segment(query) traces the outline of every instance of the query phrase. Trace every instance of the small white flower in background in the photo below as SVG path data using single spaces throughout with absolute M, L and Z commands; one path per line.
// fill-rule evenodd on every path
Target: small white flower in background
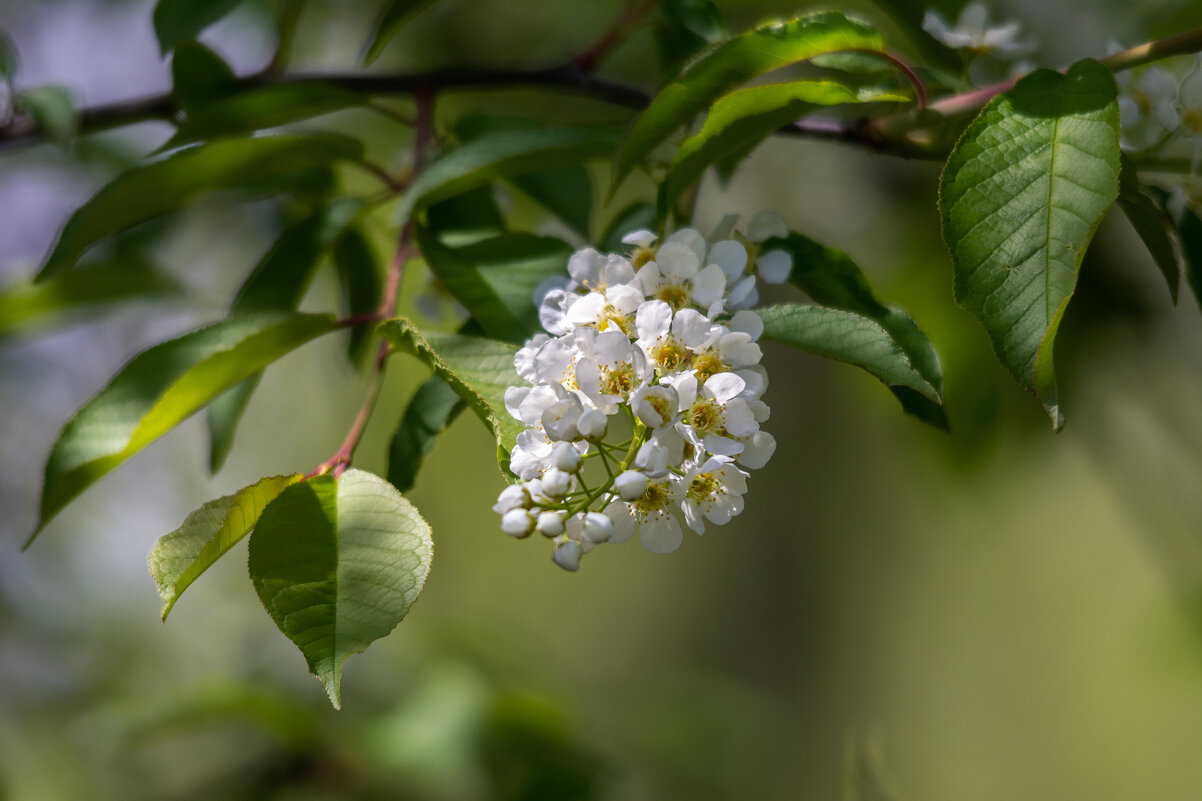
M 1126 149 L 1142 150 L 1153 147 L 1163 142 L 1171 132 L 1175 131 L 1180 123 L 1178 111 L 1178 82 L 1164 69 L 1154 66 L 1138 70 L 1127 70 L 1115 75 L 1119 93 L 1118 101 L 1120 110 L 1122 143 Z M 1107 48 L 1108 54 L 1112 55 L 1125 49 L 1120 43 L 1110 42 Z
M 929 34 L 949 47 L 958 50 L 965 50 L 974 55 L 991 54 L 1003 58 L 1027 54 L 1035 48 L 1034 42 L 1020 40 L 1021 26 L 1018 22 L 1010 21 L 995 25 L 989 25 L 989 10 L 983 2 L 971 2 L 963 9 L 953 26 L 938 12 L 929 9 L 925 14 L 922 27 Z
M 683 541 L 682 521 L 699 534 L 707 522 L 720 526 L 742 511 L 748 470 L 764 466 L 775 448 L 775 440 L 759 426 L 770 418 L 768 406 L 760 399 L 768 383 L 757 341 L 763 332 L 762 319 L 748 308 L 758 302 L 757 278 L 773 284 L 786 281 L 793 267 L 787 251 L 764 248 L 767 241 L 789 236 L 783 221 L 773 215 L 756 214 L 741 233 L 735 215 L 725 216 L 710 241 L 693 228 L 683 228 L 662 240 L 652 231 L 634 231 L 623 238 L 627 254 L 601 253 L 589 247 L 575 252 L 568 262 L 568 275 L 546 280 L 534 293 L 545 332 L 529 339 L 514 357 L 517 374 L 527 384 L 508 388 L 504 396 L 507 412 L 526 426 L 510 455 L 510 468 L 522 481 L 503 490 L 494 506 L 505 534 L 522 539 L 537 531 L 554 541 L 553 561 L 568 571 L 578 570 L 581 558 L 599 545 L 621 543 L 637 533 L 645 548 L 657 553 L 673 552 Z

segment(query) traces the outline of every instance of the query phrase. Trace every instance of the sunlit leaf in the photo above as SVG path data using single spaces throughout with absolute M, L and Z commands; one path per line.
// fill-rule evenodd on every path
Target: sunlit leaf
M 410 20 L 422 11 L 433 4 L 436 0 L 386 0 L 383 6 L 374 30 L 373 37 L 366 50 L 363 60 L 364 66 L 374 62 L 388 44 Z
M 177 281 L 144 261 L 129 256 L 83 266 L 68 276 L 62 275 L 55 279 L 38 284 L 28 281 L 23 281 L 0 288 L 0 337 L 31 332 L 50 325 L 79 320 L 83 314 L 128 300 L 178 296 L 181 289 Z
M 1178 300 L 1181 271 L 1183 267 L 1181 254 L 1172 238 L 1173 223 L 1169 215 L 1156 198 L 1142 187 L 1135 168 L 1125 157 L 1122 162 L 1118 200 L 1119 205 L 1148 250 L 1165 279 L 1174 303 Z
M 589 126 L 570 128 L 547 128 L 525 131 L 500 131 L 467 143 L 447 153 L 428 167 L 409 190 L 397 212 L 397 219 L 407 219 L 414 210 L 452 197 L 497 180 L 611 157 L 616 146 L 618 128 Z
M 764 244 L 764 250 L 783 249 L 791 255 L 793 263 L 790 282 L 804 291 L 817 303 L 826 307 L 853 312 L 874 321 L 886 330 L 897 345 L 908 357 L 914 369 L 942 396 L 943 388 L 942 368 L 936 350 L 913 319 L 903 311 L 883 305 L 874 295 L 862 270 L 848 255 L 838 250 L 824 246 L 797 233 L 791 233 L 787 238 L 767 240 Z M 908 386 L 896 385 L 891 387 L 905 411 L 938 428 L 947 430 L 948 422 L 943 405 Z
M 127 171 L 103 187 L 72 215 L 63 229 L 37 280 L 42 280 L 71 267 L 89 246 L 105 237 L 178 208 L 196 195 L 209 190 L 257 185 L 269 179 L 299 174 L 341 160 L 357 160 L 362 157 L 363 143 L 349 137 L 330 135 L 282 135 L 277 136 L 216 142 L 183 150 L 159 161 Z
M 233 71 L 220 56 L 204 45 L 196 41 L 187 41 L 177 47 L 172 58 L 173 96 L 180 107 L 189 113 L 234 92 L 237 87 L 237 79 Z
M 153 15 L 154 30 L 159 43 L 161 52 L 164 56 L 185 41 L 195 39 L 198 34 L 206 28 L 219 20 L 240 4 L 241 0 L 158 0 Z
M 497 440 L 499 465 L 508 476 L 509 455 L 518 435 L 526 426 L 509 415 L 504 404 L 505 390 L 524 383 L 517 375 L 513 362 L 518 346 L 493 340 L 448 333 L 429 333 L 424 336 L 406 319 L 398 318 L 381 324 L 378 331 L 397 349 L 417 357 L 452 387 L 482 421 Z
M 1056 332 L 1075 287 L 1080 262 L 1097 226 L 1119 193 L 1119 115 L 1115 85 L 1109 69 L 1092 60 L 1075 64 L 1065 76 L 1047 69 L 1030 74 L 1009 91 L 990 102 L 962 137 L 947 164 L 940 184 L 943 231 L 955 265 L 955 294 L 959 303 L 983 322 L 1001 362 L 1022 386 L 1037 395 L 1058 431 L 1064 422 L 1057 395 L 1052 353 Z
M 466 404 L 460 396 L 445 380 L 435 375 L 418 387 L 403 413 L 389 446 L 388 469 L 387 475 L 389 482 L 402 492 L 408 491 L 414 484 L 422 463 L 432 450 L 441 435 L 465 408 Z
M 936 405 L 941 403 L 940 393 L 916 368 L 909 357 L 882 326 L 869 318 L 851 312 L 817 306 L 779 305 L 759 309 L 758 313 L 764 322 L 764 339 L 775 341 L 822 356 L 858 366 L 891 387 L 907 387 Z
M 303 479 L 298 473 L 290 476 L 278 476 L 265 478 L 232 494 L 208 502 L 189 514 L 179 528 L 163 536 L 157 541 L 148 558 L 149 568 L 163 602 L 161 617 L 165 620 L 181 594 L 210 567 L 253 529 L 266 506 L 288 486 Z
M 566 265 L 572 249 L 561 240 L 522 233 L 506 233 L 454 249 L 442 245 L 430 233 L 418 228 L 418 243 L 430 269 L 482 327 L 486 336 L 521 343 L 540 327 L 533 299 L 534 290 L 548 277 L 566 274 Z
M 390 633 L 404 618 L 422 590 L 431 565 L 433 546 L 430 529 L 417 510 L 384 479 L 352 468 L 336 479 L 328 474 L 289 486 L 265 508 L 249 541 L 249 570 L 256 592 L 279 629 L 302 651 L 312 673 L 321 681 L 334 707 L 339 709 L 342 666 L 350 655 L 365 650 L 372 642 Z
M 661 66 L 665 72 L 674 73 L 700 50 L 727 37 L 729 31 L 719 9 L 711 0 L 661 0 L 655 4 L 657 12 L 654 29 L 654 36 Z
M 134 358 L 67 423 L 51 451 L 45 470 L 40 522 L 25 547 L 67 503 L 118 465 L 187 418 L 225 390 L 309 340 L 338 328 L 332 316 L 289 313 L 267 313 L 227 319 L 151 347 Z
M 676 199 L 711 166 L 734 154 L 744 153 L 781 127 L 824 107 L 873 101 L 902 102 L 908 98 L 899 94 L 863 94 L 837 83 L 822 81 L 800 81 L 791 83 L 762 85 L 731 92 L 713 104 L 700 131 L 686 140 L 680 147 L 669 170 L 662 195 L 661 217 L 675 203 Z
M 615 169 L 614 187 L 618 185 L 631 170 L 692 117 L 705 110 L 721 96 L 752 78 L 820 54 L 849 49 L 879 50 L 883 46 L 879 35 L 868 24 L 853 20 L 837 12 L 820 12 L 781 22 L 770 22 L 732 38 L 714 47 L 687 65 L 679 75 L 658 94 L 639 118 L 620 152 Z

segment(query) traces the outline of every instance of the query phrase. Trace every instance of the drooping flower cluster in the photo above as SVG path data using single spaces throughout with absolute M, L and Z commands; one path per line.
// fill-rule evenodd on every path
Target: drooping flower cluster
M 554 540 L 553 561 L 567 570 L 578 570 L 580 557 L 601 542 L 623 542 L 637 532 L 644 546 L 656 553 L 673 552 L 684 540 L 680 520 L 700 535 L 708 523 L 723 525 L 742 511 L 749 470 L 764 467 L 775 449 L 775 439 L 760 428 L 770 415 L 762 397 L 768 383 L 757 343 L 764 326 L 752 308 L 758 301 L 757 276 L 768 283 L 785 282 L 793 266 L 788 252 L 762 249 L 764 240 L 787 233 L 781 220 L 760 213 L 750 220 L 744 233 L 734 231 L 735 215 L 725 217 L 709 241 L 693 228 L 680 229 L 662 241 L 649 231 L 635 231 L 624 238 L 627 254 L 604 254 L 587 247 L 570 257 L 567 276 L 542 285 L 536 295 L 545 332 L 529 339 L 515 357 L 516 372 L 529 385 L 510 387 L 505 396 L 507 411 L 526 426 L 511 454 L 510 468 L 522 481 L 503 490 L 495 506 L 504 532 L 519 539 L 536 532 Z

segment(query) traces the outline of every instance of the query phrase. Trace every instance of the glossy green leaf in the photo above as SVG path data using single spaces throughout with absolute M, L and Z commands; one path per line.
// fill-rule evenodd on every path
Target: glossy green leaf
M 856 313 L 817 306 L 777 305 L 757 310 L 765 325 L 763 339 L 775 341 L 822 356 L 858 366 L 891 387 L 907 387 L 936 405 L 941 403 L 940 393 L 916 368 L 910 358 L 887 331 L 877 322 Z
M 342 234 L 362 204 L 355 200 L 344 199 L 318 211 L 285 230 L 241 287 L 231 307 L 231 315 L 237 315 L 265 311 L 295 310 L 309 286 L 317 268 L 333 244 Z M 214 474 L 222 467 L 232 447 L 235 432 L 261 376 L 257 373 L 227 390 L 213 400 L 206 413 L 210 442 L 210 469 Z
M 426 169 L 410 189 L 397 212 L 397 220 L 407 219 L 415 210 L 452 197 L 497 180 L 612 157 L 619 130 L 611 127 L 588 126 L 573 128 L 547 128 L 525 131 L 500 131 L 467 143 L 445 154 Z
M 629 172 L 678 129 L 729 91 L 752 78 L 824 53 L 850 49 L 880 50 L 883 46 L 880 37 L 871 27 L 837 12 L 819 12 L 788 20 L 767 23 L 717 45 L 687 65 L 679 75 L 658 94 L 637 120 L 616 161 L 614 186 L 619 185 Z
M 161 616 L 164 621 L 181 594 L 210 567 L 253 529 L 266 506 L 287 487 L 301 480 L 301 474 L 265 478 L 232 494 L 208 502 L 189 514 L 179 528 L 161 537 L 156 543 L 148 557 L 149 568 L 163 602 Z
M 177 47 L 172 58 L 173 95 L 179 107 L 189 113 L 236 91 L 237 79 L 233 71 L 220 56 L 204 45 L 196 41 L 187 41 Z
M 52 142 L 61 146 L 68 144 L 78 133 L 78 113 L 74 99 L 71 93 L 63 87 L 46 85 L 23 91 L 17 95 L 17 104 L 34 118 L 38 126 Z
M 903 311 L 883 305 L 874 295 L 862 270 L 846 253 L 820 244 L 797 233 L 790 233 L 787 238 L 767 240 L 764 244 L 764 250 L 783 249 L 791 255 L 793 263 L 790 281 L 822 306 L 853 312 L 874 321 L 884 328 L 909 359 L 915 370 L 942 396 L 943 388 L 942 368 L 936 350 L 913 319 Z M 948 430 L 948 420 L 941 402 L 932 400 L 909 386 L 897 385 L 891 387 L 906 412 L 942 430 Z
M 348 108 L 365 105 L 368 99 L 365 95 L 330 85 L 313 82 L 305 82 L 257 87 L 216 99 L 189 113 L 179 126 L 177 132 L 162 148 L 170 149 L 201 140 L 210 140 L 241 135 L 258 130 L 280 126 Z
M 382 323 L 378 330 L 396 349 L 416 356 L 453 388 L 496 438 L 498 446 L 498 460 L 503 472 L 508 476 L 509 454 L 524 426 L 506 411 L 504 397 L 507 388 L 524 384 L 517 374 L 513 363 L 518 346 L 483 338 L 444 333 L 430 333 L 424 336 L 406 319 L 398 318 Z
M 1168 213 L 1153 195 L 1142 187 L 1135 168 L 1128 159 L 1122 158 L 1118 204 L 1147 248 L 1155 263 L 1165 279 L 1174 303 L 1178 300 L 1181 271 L 1183 267 L 1181 255 L 1172 237 L 1173 223 Z
M 438 439 L 463 410 L 467 406 L 462 398 L 445 380 L 436 375 L 420 385 L 406 407 L 390 443 L 387 475 L 389 482 L 402 492 L 408 491 L 414 484 L 421 465 L 433 449 Z
M 442 244 L 423 228 L 417 228 L 417 242 L 430 269 L 482 327 L 485 335 L 492 338 L 521 343 L 540 327 L 533 299 L 534 290 L 548 277 L 566 274 L 566 263 L 573 249 L 561 240 L 522 233 L 506 233 L 459 248 L 452 249 Z
M 504 232 L 506 227 L 504 219 L 495 199 L 493 186 L 487 184 L 431 205 L 426 212 L 426 228 L 436 234 L 439 239 L 453 245 L 461 244 L 466 241 L 473 241 Z
M 336 479 L 327 474 L 287 487 L 263 512 L 249 541 L 249 570 L 256 592 L 279 629 L 302 651 L 311 672 L 321 681 L 334 707 L 339 709 L 342 666 L 350 655 L 365 650 L 372 642 L 390 633 L 404 618 L 422 590 L 431 565 L 433 546 L 430 528 L 415 508 L 384 479 L 352 468 Z
M 372 40 L 367 46 L 363 60 L 364 66 L 374 62 L 388 44 L 411 19 L 435 2 L 435 0 L 387 0 L 383 6 L 374 30 Z
M 1187 281 L 1200 307 L 1202 307 L 1202 219 L 1191 209 L 1187 207 L 1183 210 L 1183 214 L 1179 224 L 1179 228 Z
M 103 476 L 205 405 L 220 393 L 309 340 L 338 328 L 333 316 L 289 313 L 265 313 L 227 319 L 149 348 L 134 358 L 67 423 L 51 451 L 45 470 L 40 522 L 25 547 L 66 504 Z
M 1052 353 L 1056 332 L 1075 287 L 1080 262 L 1097 226 L 1119 193 L 1119 116 L 1115 84 L 1109 70 L 1093 60 L 1074 64 L 1065 76 L 1047 69 L 1030 74 L 1009 91 L 990 102 L 965 133 L 947 163 L 941 182 L 941 210 L 944 237 L 954 259 L 956 300 L 984 324 L 999 359 L 1020 384 L 1037 396 L 1059 431 L 1064 422 L 1057 395 Z
M 781 127 L 824 107 L 873 101 L 904 102 L 908 98 L 899 94 L 863 94 L 837 83 L 825 81 L 799 81 L 782 84 L 767 84 L 731 92 L 713 104 L 700 131 L 686 140 L 679 148 L 666 178 L 662 199 L 661 215 L 675 204 L 678 197 L 703 174 L 706 168 L 735 154 L 745 153 Z
M 8 335 L 28 333 L 53 324 L 78 321 L 83 313 L 129 300 L 180 296 L 181 288 L 177 281 L 146 262 L 128 256 L 84 266 L 71 274 L 38 284 L 28 281 L 23 281 L 0 288 L 0 338 Z
M 299 174 L 341 160 L 362 159 L 363 143 L 349 137 L 330 135 L 282 135 L 277 136 L 216 142 L 183 150 L 159 161 L 127 171 L 103 187 L 72 215 L 63 229 L 37 280 L 42 280 L 73 266 L 86 249 L 100 239 L 178 208 L 200 193 L 213 189 L 244 187 L 286 176 Z
M 194 39 L 203 30 L 219 20 L 235 8 L 242 0 L 158 0 L 153 15 L 154 30 L 159 43 L 161 52 L 164 56 L 186 41 Z
M 344 307 L 348 316 L 365 315 L 380 307 L 383 297 L 383 273 L 376 253 L 360 229 L 352 228 L 339 239 L 333 250 L 333 258 L 344 300 Z M 348 356 L 352 362 L 359 363 L 366 352 L 370 331 L 366 324 L 350 328 L 348 346 Z

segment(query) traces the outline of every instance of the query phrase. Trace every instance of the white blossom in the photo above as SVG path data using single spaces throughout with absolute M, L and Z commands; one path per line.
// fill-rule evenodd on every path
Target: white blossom
M 1021 25 L 1013 20 L 996 25 L 989 25 L 989 11 L 984 2 L 971 2 L 963 9 L 953 26 L 937 12 L 929 9 L 924 16 L 922 28 L 949 47 L 968 51 L 975 55 L 991 53 L 1001 57 L 1017 56 L 1031 52 L 1034 48 L 1034 42 L 1020 40 Z

